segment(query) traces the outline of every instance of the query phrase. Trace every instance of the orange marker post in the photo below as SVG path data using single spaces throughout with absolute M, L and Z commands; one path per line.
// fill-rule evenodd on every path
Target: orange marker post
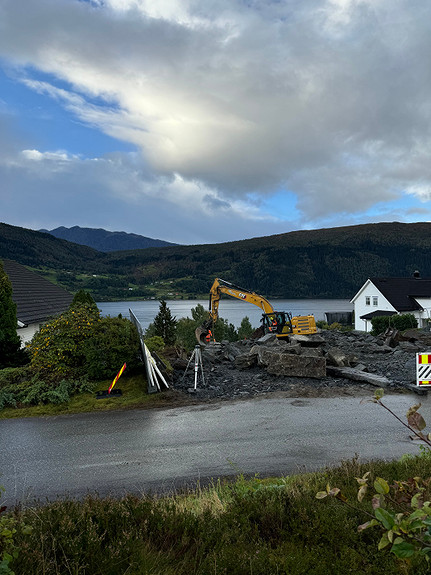
M 124 363 L 120 370 L 114 379 L 111 385 L 108 390 L 108 394 L 110 394 L 112 389 L 126 368 L 126 363 Z

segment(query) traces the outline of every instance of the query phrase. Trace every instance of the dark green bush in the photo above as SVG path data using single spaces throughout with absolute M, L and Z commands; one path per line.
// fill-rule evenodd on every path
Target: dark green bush
M 77 393 L 88 392 L 94 391 L 94 385 L 89 382 L 86 378 L 82 378 L 74 380 L 70 379 L 64 379 L 58 382 L 39 380 L 36 375 L 29 381 L 12 384 L 0 390 L 0 409 L 7 407 L 16 407 L 20 405 L 34 405 L 50 403 L 55 404 L 67 403 L 73 395 Z
M 139 338 L 135 325 L 127 319 L 106 317 L 100 320 L 94 327 L 92 331 L 92 337 L 87 341 L 84 353 L 85 359 L 82 372 L 91 380 L 99 380 L 113 377 L 125 362 L 129 371 L 135 369 L 140 362 L 139 351 Z
M 416 328 L 418 326 L 416 318 L 413 314 L 396 314 L 392 316 L 377 316 L 371 319 L 372 327 L 371 334 L 375 336 L 385 332 L 390 326 L 400 331 L 403 331 L 407 329 Z

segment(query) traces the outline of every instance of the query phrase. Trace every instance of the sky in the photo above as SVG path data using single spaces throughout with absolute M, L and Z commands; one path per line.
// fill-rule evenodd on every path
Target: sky
M 129 232 L 182 244 L 218 243 L 293 231 L 388 221 L 431 221 L 431 3 L 415 0 L 0 0 L 0 222 L 33 229 L 77 226 Z

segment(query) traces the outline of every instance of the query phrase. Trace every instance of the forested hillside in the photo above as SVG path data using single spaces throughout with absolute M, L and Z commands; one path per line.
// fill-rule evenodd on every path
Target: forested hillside
M 60 284 L 73 291 L 82 288 L 92 290 L 97 299 L 154 296 L 158 297 L 193 296 L 207 294 L 214 278 L 219 277 L 272 298 L 351 298 L 369 276 L 410 276 L 417 268 L 424 277 L 431 277 L 431 223 L 404 224 L 395 222 L 295 232 L 222 244 L 187 246 L 175 246 L 109 253 L 105 254 L 37 232 L 0 223 L 0 256 L 13 259 L 37 269 L 51 270 L 51 274 Z

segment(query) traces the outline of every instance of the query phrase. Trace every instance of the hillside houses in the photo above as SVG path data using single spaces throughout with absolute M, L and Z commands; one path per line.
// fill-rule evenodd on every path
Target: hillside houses
M 73 295 L 23 266 L 12 260 L 3 259 L 3 267 L 12 285 L 12 298 L 17 307 L 17 332 L 23 344 L 30 340 L 43 323 L 68 309 L 73 299 Z

